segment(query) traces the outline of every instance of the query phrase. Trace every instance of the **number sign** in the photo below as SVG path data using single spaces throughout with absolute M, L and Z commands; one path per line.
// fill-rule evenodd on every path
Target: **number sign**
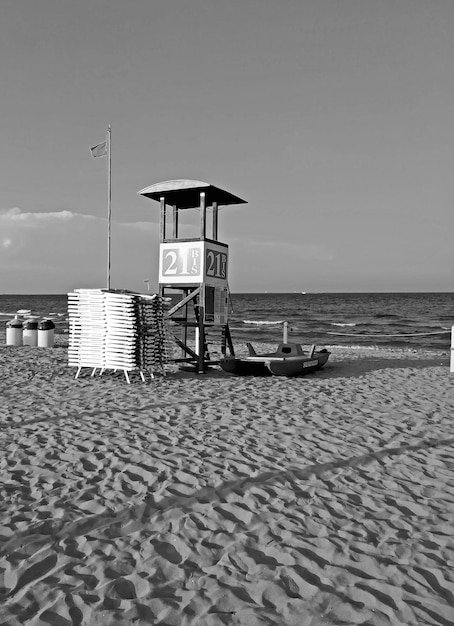
M 222 279 L 227 279 L 227 253 L 207 248 L 205 252 L 205 259 L 206 277 L 212 277 Z
M 201 273 L 201 265 L 200 250 L 196 248 L 173 248 L 163 251 L 162 262 L 162 274 L 167 277 L 176 276 L 174 277 L 186 276 L 199 277 Z
M 161 243 L 160 248 L 159 282 L 171 284 L 205 283 L 210 284 L 223 285 L 227 282 L 228 270 L 228 247 L 222 244 L 200 241 L 180 241 L 173 243 Z

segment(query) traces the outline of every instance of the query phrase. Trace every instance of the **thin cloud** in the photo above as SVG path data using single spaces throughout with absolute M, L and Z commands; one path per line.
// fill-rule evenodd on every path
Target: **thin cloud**
M 105 223 L 107 219 L 103 217 L 98 217 L 90 215 L 78 213 L 66 210 L 51 212 L 25 212 L 16 207 L 14 208 L 0 210 L 0 222 L 13 224 L 17 223 L 40 226 L 50 222 L 57 224 L 70 221 L 93 222 Z M 156 225 L 152 222 L 139 221 L 135 222 L 118 222 L 112 219 L 112 223 L 116 224 L 120 227 L 126 227 L 140 230 L 147 229 L 156 229 Z
M 44 221 L 48 222 L 51 221 L 56 222 L 67 221 L 78 216 L 78 214 L 65 210 L 57 212 L 42 212 L 40 213 L 24 212 L 18 207 L 13 208 L 0 211 L 0 221 L 13 223 L 18 222 L 26 223 L 30 225 L 38 224 Z M 92 216 L 85 216 L 90 218 Z
M 0 275 L 5 292 L 23 291 L 38 292 L 54 291 L 63 292 L 79 287 L 105 285 L 107 241 L 107 219 L 68 211 L 42 212 L 23 212 L 19 207 L 0 211 L 0 227 L 3 235 L 0 241 Z M 155 224 L 144 222 L 127 222 L 123 223 L 112 221 L 111 228 L 112 287 L 138 290 L 143 284 L 144 272 L 151 277 L 156 270 L 158 255 L 157 247 L 159 227 Z

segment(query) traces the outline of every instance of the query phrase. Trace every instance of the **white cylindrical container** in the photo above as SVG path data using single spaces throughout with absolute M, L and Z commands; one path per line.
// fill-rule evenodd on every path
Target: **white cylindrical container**
M 55 324 L 51 320 L 45 319 L 38 324 L 38 347 L 52 347 L 54 343 L 54 334 Z
M 7 321 L 6 336 L 6 344 L 14 346 L 22 346 L 23 328 L 23 323 L 21 319 L 17 316 L 11 320 Z
M 23 330 L 23 345 L 34 346 L 38 345 L 38 320 L 28 320 L 24 323 Z

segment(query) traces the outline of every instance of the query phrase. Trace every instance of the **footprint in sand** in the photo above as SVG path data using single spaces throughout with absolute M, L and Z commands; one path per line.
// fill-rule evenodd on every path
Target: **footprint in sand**
M 170 562 L 174 564 L 178 564 L 182 562 L 182 556 L 176 549 L 172 544 L 165 542 L 157 542 L 153 544 L 157 553 L 162 557 Z
M 49 574 L 53 570 L 54 570 L 57 563 L 57 554 L 52 554 L 26 569 L 24 573 L 20 575 L 14 587 L 9 594 L 14 595 L 24 588 L 36 582 Z

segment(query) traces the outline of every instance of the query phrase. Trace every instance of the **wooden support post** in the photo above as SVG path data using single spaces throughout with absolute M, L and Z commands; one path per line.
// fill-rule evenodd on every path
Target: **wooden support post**
M 222 327 L 221 336 L 221 354 L 224 356 L 226 356 L 226 327 Z
M 187 325 L 183 325 L 182 334 L 182 338 L 184 345 L 187 345 L 188 339 L 188 329 Z M 184 305 L 184 318 L 187 323 L 188 320 L 188 301 L 186 301 Z M 186 354 L 182 348 L 181 355 L 183 358 Z M 187 291 L 183 291 L 187 299 Z
M 203 241 L 206 237 L 206 194 L 202 191 L 200 194 L 200 236 Z
M 231 356 L 235 356 L 234 348 L 233 343 L 231 337 L 230 330 L 228 324 L 227 324 L 224 329 L 225 337 L 229 351 Z
M 205 373 L 205 330 L 203 320 L 204 314 L 203 307 L 199 307 L 198 332 L 198 373 L 200 374 Z
M 174 340 L 177 344 L 182 350 L 182 356 L 188 354 L 192 360 L 197 361 L 198 359 L 198 354 L 187 346 L 187 344 L 185 343 L 180 339 L 174 335 Z M 185 360 L 187 359 L 182 359 Z
M 179 238 L 178 237 L 178 209 L 176 205 L 173 205 L 172 218 L 173 216 L 173 228 L 172 237 L 175 239 Z
M 200 339 L 200 335 L 199 328 L 197 325 L 195 328 L 194 352 L 195 351 L 198 356 L 200 353 L 200 349 L 199 351 L 200 345 L 199 347 Z
M 197 355 L 198 357 L 196 362 L 197 372 L 200 374 L 205 373 L 206 369 L 205 360 L 208 351 L 206 341 L 204 321 L 204 310 L 199 297 L 198 302 L 194 302 L 194 312 L 197 324 L 196 328 L 198 332 L 195 333 L 195 338 Z
M 160 223 L 160 241 L 164 243 L 166 236 L 166 205 L 165 198 L 163 195 L 160 199 L 161 208 Z
M 169 310 L 167 314 L 168 317 L 171 317 L 177 312 L 191 300 L 196 298 L 200 294 L 201 288 L 197 286 L 197 288 L 188 294 L 188 289 L 184 290 L 185 295 L 182 300 Z M 187 320 L 187 314 L 186 317 Z
M 218 206 L 217 202 L 213 202 L 212 208 L 213 212 L 213 216 L 212 237 L 215 242 L 216 241 L 218 240 Z

